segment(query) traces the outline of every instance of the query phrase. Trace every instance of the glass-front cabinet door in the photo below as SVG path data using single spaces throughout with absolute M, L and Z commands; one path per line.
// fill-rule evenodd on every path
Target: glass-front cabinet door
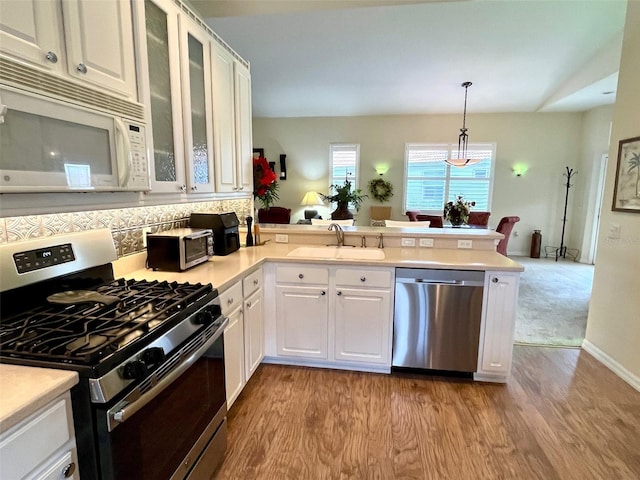
M 206 33 L 185 16 L 181 15 L 180 20 L 180 47 L 182 71 L 182 89 L 184 137 L 186 167 L 187 193 L 214 192 L 213 169 L 213 120 L 211 90 L 211 72 L 210 41 Z
M 144 27 L 146 34 L 146 57 L 148 64 L 148 78 L 143 79 L 143 90 L 148 97 L 146 103 L 150 109 L 150 118 L 152 137 L 149 141 L 149 147 L 153 151 L 151 163 L 151 189 L 155 192 L 175 192 L 186 191 L 182 129 L 182 111 L 180 83 L 180 62 L 178 44 L 179 36 L 177 11 L 171 0 L 144 0 Z

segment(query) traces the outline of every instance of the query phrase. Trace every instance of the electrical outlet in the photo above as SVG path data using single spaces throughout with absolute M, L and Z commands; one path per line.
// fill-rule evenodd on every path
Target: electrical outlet
M 457 243 L 458 248 L 461 249 L 471 249 L 472 247 L 472 240 L 458 240 Z
M 143 227 L 142 230 L 142 241 L 143 247 L 147 248 L 147 234 L 151 232 L 151 227 Z
M 402 238 L 401 241 L 401 246 L 404 247 L 415 247 L 415 238 Z
M 421 238 L 419 241 L 419 246 L 422 247 L 433 247 L 434 245 L 434 239 L 430 238 Z
M 611 239 L 620 239 L 621 233 L 621 225 L 616 223 L 612 223 L 609 225 L 608 238 Z
M 276 234 L 275 238 L 275 242 L 278 243 L 288 243 L 288 234 Z

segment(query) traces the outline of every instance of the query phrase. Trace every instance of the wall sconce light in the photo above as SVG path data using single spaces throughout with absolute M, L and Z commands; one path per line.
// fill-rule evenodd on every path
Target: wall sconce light
M 377 174 L 382 176 L 383 175 L 389 170 L 389 166 L 385 165 L 378 165 L 374 167 Z
M 304 196 L 300 204 L 301 205 L 309 207 L 310 206 L 320 206 L 324 205 L 324 203 L 317 192 L 309 191 Z M 308 220 L 317 217 L 319 211 L 315 210 L 310 210 L 308 209 L 304 211 L 304 217 Z
M 514 174 L 519 177 L 524 175 L 528 169 L 528 167 L 524 165 L 519 164 L 515 165 L 514 165 L 512 169 Z

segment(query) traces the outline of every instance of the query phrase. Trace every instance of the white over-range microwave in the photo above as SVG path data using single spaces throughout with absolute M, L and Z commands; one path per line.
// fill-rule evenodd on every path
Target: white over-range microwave
M 148 163 L 144 124 L 97 110 L 61 101 L 42 95 L 3 85 L 0 89 L 0 193 L 92 191 L 149 191 Z

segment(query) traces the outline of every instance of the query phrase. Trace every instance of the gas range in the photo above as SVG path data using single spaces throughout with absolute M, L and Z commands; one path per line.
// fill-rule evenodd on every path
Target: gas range
M 144 414 L 134 415 L 150 402 L 162 402 L 161 397 L 185 379 L 178 380 L 180 375 L 188 376 L 197 369 L 217 375 L 216 391 L 202 391 L 204 404 L 215 397 L 216 401 L 199 422 L 208 424 L 213 417 L 217 417 L 215 431 L 223 424 L 226 411 L 224 384 L 224 368 L 212 367 L 214 358 L 223 363 L 223 331 L 227 321 L 221 313 L 217 290 L 210 285 L 141 280 L 115 279 L 110 261 L 116 258 L 110 230 L 98 230 L 0 246 L 0 260 L 2 267 L 0 278 L 1 311 L 0 334 L 0 362 L 77 371 L 81 381 L 71 392 L 77 438 L 93 438 L 88 447 L 79 442 L 78 447 L 81 476 L 89 478 L 131 478 L 132 472 L 153 471 L 155 477 L 179 478 L 188 471 L 179 458 L 162 470 L 128 464 L 127 472 L 119 472 L 119 447 L 123 432 L 133 439 Z M 181 454 L 191 455 L 192 445 L 185 445 Z M 150 425 L 160 420 L 148 418 Z

